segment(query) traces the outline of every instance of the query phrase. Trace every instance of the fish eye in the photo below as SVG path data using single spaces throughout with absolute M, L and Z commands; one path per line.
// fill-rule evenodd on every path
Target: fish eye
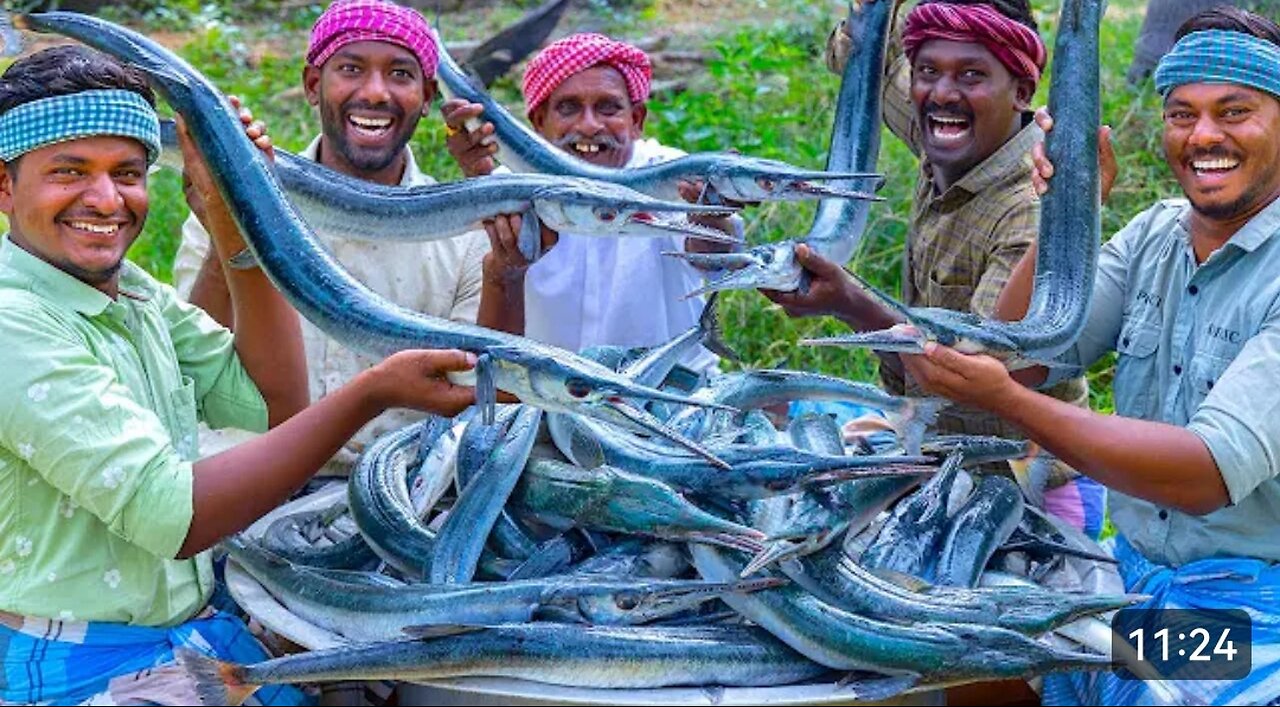
M 570 379 L 565 382 L 566 391 L 573 397 L 579 399 L 585 398 L 591 393 L 592 389 L 588 383 L 579 379 Z
M 763 189 L 768 192 L 772 192 L 776 188 L 777 184 L 775 180 L 767 177 L 758 177 L 756 180 L 757 184 Z
M 615 603 L 618 608 L 625 611 L 630 611 L 636 609 L 640 603 L 639 598 L 633 594 L 627 593 L 625 594 L 620 594 L 615 597 Z
M 618 212 L 616 209 L 605 207 L 597 207 L 594 212 L 598 219 L 606 223 L 614 221 L 618 216 Z

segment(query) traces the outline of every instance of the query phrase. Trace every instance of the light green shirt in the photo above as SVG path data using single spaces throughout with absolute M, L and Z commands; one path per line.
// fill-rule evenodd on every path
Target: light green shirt
M 1276 394 L 1280 373 L 1280 199 L 1270 204 L 1200 264 L 1196 263 L 1186 222 L 1191 210 L 1186 200 L 1163 201 L 1141 214 L 1103 246 L 1088 320 L 1075 346 L 1063 357 L 1066 363 L 1088 365 L 1112 349 L 1119 353 L 1113 388 L 1117 415 L 1183 426 L 1201 438 L 1214 459 L 1229 493 L 1231 505 L 1201 517 L 1110 491 L 1108 504 L 1113 523 L 1133 546 L 1154 562 L 1175 566 L 1210 557 L 1248 557 L 1280 562 L 1280 478 L 1280 395 Z
M 265 431 L 268 413 L 262 397 L 235 355 L 232 334 L 131 263 L 124 263 L 116 301 L 5 240 L 0 245 L 0 458 L 0 610 L 30 616 L 168 626 L 189 619 L 206 604 L 214 585 L 208 552 L 188 560 L 174 560 L 193 518 L 193 468 L 198 417 L 214 427 L 232 426 Z

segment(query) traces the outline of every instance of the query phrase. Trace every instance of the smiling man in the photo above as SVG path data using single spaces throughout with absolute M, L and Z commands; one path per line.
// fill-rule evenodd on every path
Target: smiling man
M 313 24 L 301 80 L 308 102 L 318 109 L 322 132 L 300 154 L 348 176 L 387 186 L 416 186 L 436 183 L 420 170 L 407 144 L 435 97 L 436 50 L 430 27 L 418 11 L 380 0 L 341 0 L 332 4 Z M 455 321 L 476 322 L 482 306 L 482 263 L 489 249 L 486 233 L 478 230 L 451 239 L 423 242 L 375 243 L 350 239 L 349 234 L 318 231 L 317 236 L 348 272 L 386 299 L 418 312 Z M 178 291 L 226 326 L 235 328 L 221 266 L 199 221 L 193 217 L 186 222 L 174 267 L 174 284 Z M 310 375 L 311 399 L 321 399 L 378 361 L 335 342 L 306 320 L 302 324 Z M 418 417 L 413 412 L 396 410 L 379 417 L 349 443 L 329 464 L 324 475 L 344 475 L 364 448 L 381 433 L 402 427 Z M 236 432 L 202 432 L 202 449 L 217 450 L 244 437 Z M 489 306 L 487 317 L 480 315 L 480 324 L 501 327 L 502 310 Z
M 1135 218 L 1102 247 L 1088 319 L 1075 345 L 1060 361 L 1069 370 L 1088 366 L 1110 351 L 1118 353 L 1114 383 L 1116 415 L 1101 415 L 1045 397 L 1015 382 L 997 360 L 931 345 L 925 357 L 904 357 L 910 372 L 930 390 L 992 412 L 1025 430 L 1030 438 L 1110 488 L 1109 511 L 1118 532 L 1115 553 L 1128 590 L 1153 596 L 1142 608 L 1247 609 L 1252 616 L 1252 670 L 1244 680 L 1163 683 L 1187 704 L 1272 704 L 1280 690 L 1276 594 L 1280 589 L 1280 478 L 1280 398 L 1273 392 L 1280 377 L 1280 82 L 1280 25 L 1242 10 L 1222 6 L 1193 17 L 1178 31 L 1179 40 L 1154 71 L 1155 85 L 1164 98 L 1163 141 L 1166 159 L 1186 198 L 1161 201 Z M 1045 704 L 1150 704 L 1161 698 L 1144 685 L 1106 673 L 1046 679 Z M 1012 315 L 1026 309 L 1034 281 L 1034 255 L 1020 263 L 1001 298 L 1000 311 Z M 1218 641 L 1224 623 L 1210 612 L 1204 626 Z M 1018 376 L 1032 384 L 1056 374 L 1037 369 Z M 1211 663 L 1220 668 L 1225 661 L 1213 653 Z
M 912 307 L 937 307 L 991 317 L 1012 270 L 1039 234 L 1039 203 L 1033 188 L 1029 150 L 1044 138 L 1028 109 L 1046 62 L 1046 51 L 1027 0 L 999 0 L 994 3 L 939 0 L 918 3 L 907 15 L 886 56 L 883 108 L 886 125 L 922 159 L 905 244 L 902 302 Z M 896 316 L 870 297 L 839 267 L 801 247 L 797 255 L 813 278 L 808 293 L 765 293 L 793 316 L 834 315 L 858 331 L 881 330 L 897 323 Z M 1058 463 L 1047 479 L 1046 508 L 1095 537 L 1102 525 L 1103 489 Z M 956 404 L 938 415 L 938 432 L 1022 438 L 1020 430 L 983 410 Z M 904 375 L 897 355 L 881 355 L 880 375 L 887 390 L 895 394 L 920 395 L 920 387 Z M 841 26 L 832 33 L 827 59 L 833 71 L 841 72 L 852 42 Z M 1048 393 L 1081 406 L 1087 404 L 1087 388 L 1082 376 L 1061 382 Z
M 723 250 L 720 246 L 682 237 L 634 239 L 598 239 L 567 233 L 543 240 L 555 245 L 532 265 L 516 250 L 516 219 L 490 227 L 493 252 L 486 264 L 486 283 L 504 292 L 507 310 L 522 313 L 522 320 L 509 330 L 573 351 L 597 345 L 650 346 L 662 344 L 696 324 L 705 304 L 705 297 L 685 298 L 685 294 L 702 286 L 702 272 L 682 260 L 663 256 L 663 250 Z M 537 132 L 561 149 L 588 163 L 611 168 L 638 167 L 681 157 L 686 153 L 643 137 L 651 80 L 651 61 L 641 49 L 599 34 L 576 34 L 549 45 L 528 63 L 522 86 L 527 116 Z M 448 147 L 468 176 L 486 175 L 495 169 L 493 126 L 487 122 L 472 132 L 464 129 L 466 119 L 480 116 L 483 106 L 452 99 L 442 108 L 451 131 Z M 715 365 L 718 358 L 700 346 L 682 362 L 700 371 Z M 741 229 L 740 219 L 693 216 L 690 220 L 729 232 Z M 693 184 L 681 184 L 681 195 L 693 202 L 701 191 Z

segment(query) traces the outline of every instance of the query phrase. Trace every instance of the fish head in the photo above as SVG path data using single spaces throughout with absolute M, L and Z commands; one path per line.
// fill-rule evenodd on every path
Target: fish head
M 864 189 L 877 189 L 883 182 L 882 175 L 871 173 L 839 173 L 801 169 L 780 161 L 725 153 L 707 170 L 706 177 L 708 184 L 723 197 L 741 202 L 798 201 L 832 198 L 880 201 L 884 199 Z
M 714 228 L 691 222 L 686 217 L 691 214 L 726 216 L 736 211 L 733 207 L 700 205 L 679 201 L 666 201 L 653 198 L 624 186 L 584 179 L 566 180 L 538 189 L 533 198 L 533 204 L 540 220 L 551 230 L 588 235 L 642 237 L 661 237 L 683 235 L 716 242 L 742 243 L 741 237 Z

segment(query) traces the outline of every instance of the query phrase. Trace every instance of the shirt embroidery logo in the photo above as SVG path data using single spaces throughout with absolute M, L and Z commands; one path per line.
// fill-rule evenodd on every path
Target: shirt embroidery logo
M 118 487 L 124 478 L 124 469 L 118 466 L 111 466 L 102 472 L 101 478 L 103 486 L 108 489 L 114 489 Z
M 37 383 L 29 387 L 27 394 L 30 400 L 36 403 L 42 402 L 47 399 L 50 388 L 49 383 Z
M 1238 344 L 1243 340 L 1240 332 L 1232 330 L 1213 324 L 1206 325 L 1206 332 L 1209 337 L 1227 342 L 1233 344 Z
M 18 536 L 15 541 L 16 550 L 19 557 L 25 557 L 31 554 L 33 546 L 32 540 L 24 536 Z
M 122 576 L 118 569 L 112 569 L 105 572 L 103 576 L 103 580 L 110 588 L 115 589 L 119 586 L 122 580 Z

